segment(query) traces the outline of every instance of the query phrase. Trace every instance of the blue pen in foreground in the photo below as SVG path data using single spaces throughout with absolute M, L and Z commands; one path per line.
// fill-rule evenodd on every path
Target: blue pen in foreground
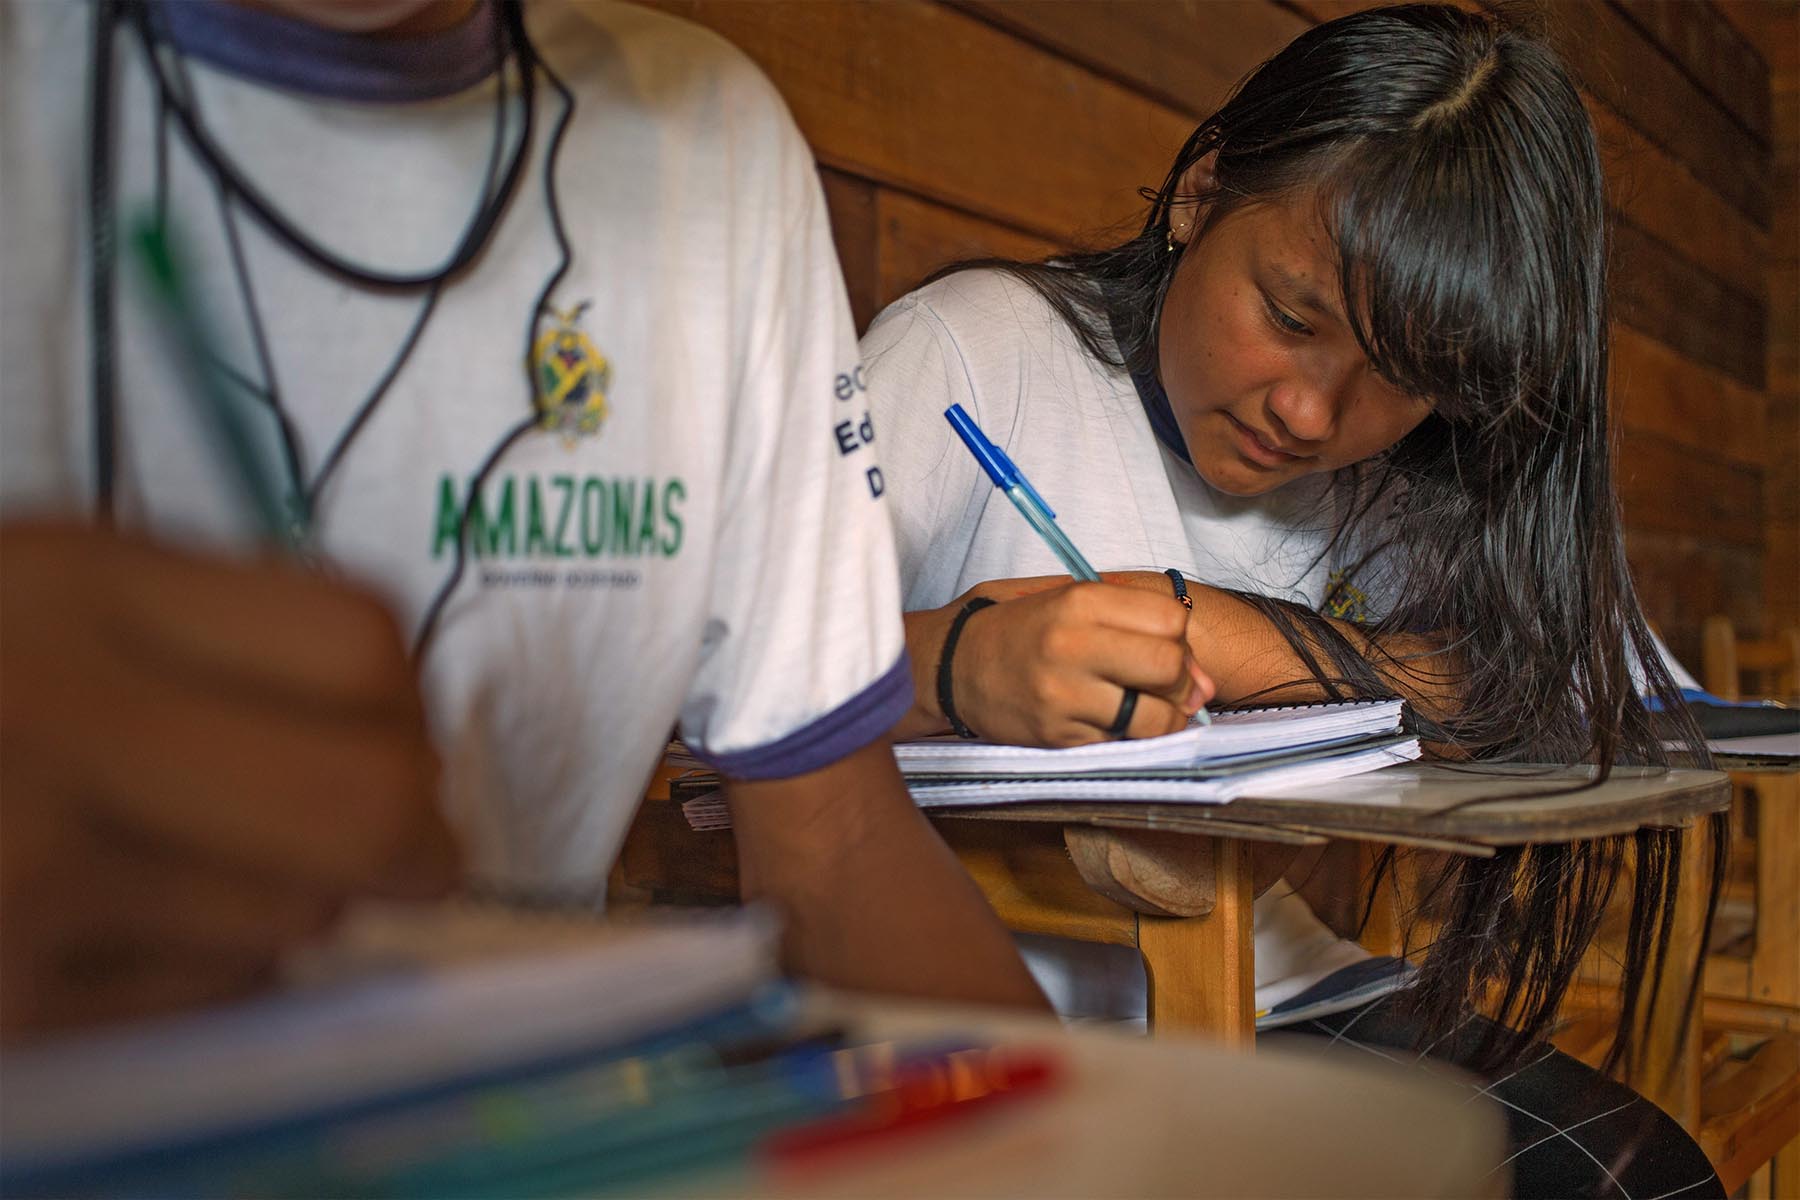
M 1041 536 L 1072 576 L 1081 581 L 1100 582 L 1100 576 L 1054 521 L 1055 513 L 1006 454 L 988 438 L 960 404 L 952 404 L 945 412 L 946 418 L 995 485 L 1004 493 L 1035 531 Z M 1212 723 L 1207 710 L 1202 706 L 1193 717 L 1202 724 Z

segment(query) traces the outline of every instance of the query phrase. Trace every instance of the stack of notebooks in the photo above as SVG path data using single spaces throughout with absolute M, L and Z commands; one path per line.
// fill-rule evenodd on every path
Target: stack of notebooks
M 7 1047 L 0 1105 L 0 1195 L 311 1196 L 461 1197 L 634 1193 L 700 1172 L 729 1190 L 734 1179 L 766 1180 L 772 1166 L 811 1163 L 888 1131 L 1045 1088 L 1059 1073 L 1055 1060 L 941 1035 L 921 1044 L 859 1041 L 848 1028 L 820 1023 L 776 972 L 776 924 L 758 910 L 618 925 L 581 917 L 522 913 L 485 904 L 363 912 L 327 951 L 299 964 L 287 989 L 239 1005 Z
M 1240 796 L 1267 794 L 1309 784 L 1325 783 L 1418 758 L 1419 740 L 1403 731 L 1403 702 L 1398 698 L 1256 708 L 1217 713 L 1209 725 L 1193 724 L 1178 732 L 1157 738 L 1103 742 L 1067 749 L 1038 749 L 943 737 L 899 744 L 894 750 L 911 795 L 922 808 L 945 808 L 1045 801 L 1188 803 L 1226 803 Z M 704 776 L 682 780 L 683 813 L 696 830 L 729 827 L 730 815 L 715 781 Z M 671 765 L 694 768 L 702 765 L 677 746 L 670 753 Z

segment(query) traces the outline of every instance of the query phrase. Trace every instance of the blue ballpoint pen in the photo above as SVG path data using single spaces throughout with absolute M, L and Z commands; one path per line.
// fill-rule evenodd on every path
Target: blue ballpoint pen
M 992 443 L 959 404 L 952 404 L 944 415 L 998 489 L 1003 491 L 1036 532 L 1042 537 L 1072 576 L 1081 581 L 1099 582 L 1099 575 L 1054 521 L 1055 513 L 1036 491 L 1018 468 L 998 446 Z
M 1034 530 L 1042 537 L 1073 577 L 1081 581 L 1100 582 L 1100 576 L 1054 521 L 1055 513 L 1006 454 L 988 438 L 959 404 L 953 404 L 945 412 L 946 418 L 998 489 L 1002 490 Z M 1210 716 L 1203 706 L 1194 716 L 1203 724 L 1210 724 Z

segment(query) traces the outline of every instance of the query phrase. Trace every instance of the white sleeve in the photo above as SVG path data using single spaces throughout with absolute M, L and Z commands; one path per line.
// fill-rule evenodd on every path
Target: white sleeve
M 963 550 L 972 542 L 981 499 L 992 487 L 944 417 L 945 409 L 957 403 L 984 429 L 988 422 L 964 359 L 942 320 L 923 302 L 910 298 L 896 302 L 879 316 L 861 341 L 871 406 L 883 437 L 883 457 L 900 570 L 903 606 L 907 611 L 936 607 L 949 601 L 963 565 Z
M 725 775 L 753 779 L 789 777 L 822 768 L 887 733 L 912 703 L 892 540 L 853 325 L 818 180 L 806 145 L 771 94 L 772 117 L 744 150 L 746 186 L 730 199 L 741 336 L 735 410 L 728 414 L 719 534 L 700 664 L 679 718 L 683 740 Z

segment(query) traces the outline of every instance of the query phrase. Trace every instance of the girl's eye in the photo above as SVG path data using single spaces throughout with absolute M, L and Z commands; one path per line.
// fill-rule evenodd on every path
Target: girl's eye
M 1271 299 L 1265 296 L 1264 301 L 1269 318 L 1276 328 L 1285 333 L 1297 336 L 1308 335 L 1312 332 L 1310 327 L 1287 313 Z

